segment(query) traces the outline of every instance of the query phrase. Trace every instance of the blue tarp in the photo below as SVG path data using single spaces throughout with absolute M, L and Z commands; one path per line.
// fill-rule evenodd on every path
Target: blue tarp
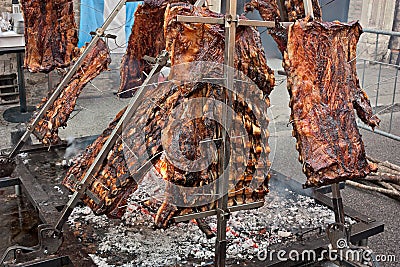
M 103 17 L 104 7 L 104 0 L 81 0 L 80 26 L 79 35 L 79 41 L 78 46 L 80 47 L 84 46 L 86 42 L 90 42 L 91 39 L 90 32 L 94 31 L 102 25 L 104 21 L 104 15 Z
M 81 47 L 91 40 L 90 32 L 95 30 L 101 26 L 104 22 L 104 15 L 105 1 L 113 1 L 112 5 L 106 5 L 109 6 L 113 6 L 117 3 L 116 0 L 81 0 L 80 12 L 80 22 L 79 41 L 78 46 Z M 121 18 L 118 20 L 127 20 L 119 22 L 121 26 L 125 23 L 125 38 L 127 42 L 131 33 L 131 29 L 134 22 L 134 13 L 141 2 L 127 2 L 126 5 L 126 18 Z

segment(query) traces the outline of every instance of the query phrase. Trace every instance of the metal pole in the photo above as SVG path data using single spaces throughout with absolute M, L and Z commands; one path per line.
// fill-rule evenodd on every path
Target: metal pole
M 374 60 L 377 61 L 378 59 L 378 52 L 379 38 L 379 34 L 376 35 L 375 51 Z
M 399 68 L 396 68 L 396 74 L 394 83 L 393 92 L 391 113 L 390 117 L 389 128 L 389 133 L 391 133 L 392 127 L 393 117 L 395 105 L 396 92 L 397 86 L 398 76 L 399 72 Z
M 331 185 L 332 189 L 332 194 L 333 198 L 332 199 L 333 203 L 333 207 L 335 215 L 335 219 L 336 223 L 343 224 L 345 223 L 345 216 L 342 198 L 340 192 L 340 188 L 338 183 L 336 183 Z
M 96 34 L 86 48 L 72 67 L 60 83 L 56 89 L 42 108 L 39 112 L 34 120 L 27 128 L 27 130 L 21 138 L 17 145 L 14 147 L 13 151 L 9 154 L 8 158 L 14 158 L 18 153 L 21 148 L 22 148 L 32 132 L 33 132 L 36 126 L 59 96 L 64 88 L 68 83 L 75 73 L 82 65 L 85 57 L 92 49 L 96 45 L 98 41 L 104 33 L 104 32 L 125 4 L 127 0 L 120 0 L 120 1 L 101 27 L 96 30 Z
M 305 0 L 303 1 L 304 5 L 305 13 L 306 16 L 310 16 L 313 20 L 314 16 L 313 9 L 312 1 L 310 0 Z
M 20 111 L 21 113 L 25 113 L 29 110 L 27 110 L 26 96 L 25 82 L 24 78 L 23 65 L 23 58 L 22 54 L 24 53 L 17 53 L 17 61 L 18 81 L 19 94 L 20 104 Z
M 379 66 L 378 79 L 377 83 L 376 96 L 374 111 L 375 114 L 377 111 L 378 106 L 378 102 L 380 87 L 381 75 L 382 69 L 382 65 L 380 64 Z
M 226 246 L 227 248 L 226 232 L 227 222 L 229 218 L 228 199 L 228 195 L 227 191 L 229 176 L 229 164 L 230 159 L 228 151 L 226 132 L 224 128 L 222 133 L 223 141 L 223 156 L 221 159 L 220 172 L 223 172 L 222 182 L 217 191 L 220 195 L 222 192 L 222 198 L 219 199 L 217 203 L 217 236 L 215 252 L 215 267 L 225 267 L 226 263 Z M 235 44 L 237 17 L 237 0 L 226 0 L 225 31 L 224 74 L 226 90 L 224 114 L 225 126 L 227 125 L 229 116 L 228 113 L 229 97 L 230 93 L 228 89 L 232 89 L 234 84 L 233 74 L 235 50 Z M 226 172 L 224 170 L 226 166 Z

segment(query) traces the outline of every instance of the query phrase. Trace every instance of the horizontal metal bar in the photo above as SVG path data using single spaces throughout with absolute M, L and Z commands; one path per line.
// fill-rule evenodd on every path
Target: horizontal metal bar
M 25 145 L 20 151 L 20 153 L 33 153 L 47 151 L 49 150 L 49 146 L 46 146 L 41 143 L 37 143 L 39 144 Z M 75 141 L 80 144 L 81 143 L 87 143 L 88 145 L 97 139 L 98 135 L 95 135 L 91 136 L 87 136 L 76 138 Z M 63 140 L 58 144 L 54 145 L 51 146 L 51 149 L 62 148 L 64 148 L 68 146 L 67 141 Z M 2 149 L 0 152 L 3 151 L 7 151 L 7 149 Z
M 374 235 L 384 232 L 384 223 L 383 223 L 379 221 L 376 221 L 371 223 L 366 223 L 360 222 L 362 223 L 357 223 L 351 226 L 351 234 L 350 239 L 351 243 L 355 244 L 360 241 L 368 238 Z
M 180 22 L 196 23 L 213 24 L 223 24 L 225 23 L 225 19 L 224 18 L 206 17 L 191 16 L 177 15 L 177 21 Z
M 384 35 L 397 36 L 399 37 L 400 36 L 400 32 L 390 31 L 379 30 L 373 29 L 365 28 L 364 27 L 363 32 L 368 33 L 372 33 Z
M 261 27 L 274 28 L 275 26 L 275 22 L 273 21 L 269 21 L 251 20 L 244 20 L 240 19 L 239 21 L 238 19 L 238 26 L 248 26 Z
M 373 60 L 369 59 L 361 58 L 359 59 L 370 63 L 377 64 L 379 64 L 383 66 L 398 68 L 399 68 L 399 65 L 389 63 Z
M 4 178 L 0 178 L 0 188 L 4 188 L 13 186 L 18 185 L 22 184 L 21 183 L 20 179 L 17 177 L 18 178 L 10 177 L 6 177 Z
M 192 214 L 177 216 L 173 218 L 176 223 L 187 221 L 194 219 L 198 219 L 217 215 L 217 210 L 209 210 L 211 211 L 200 212 Z M 228 208 L 230 213 L 231 212 L 235 212 L 243 210 L 247 210 L 259 208 L 263 206 L 265 202 L 253 202 L 255 203 L 251 203 L 234 206 Z
M 186 215 L 178 216 L 174 217 L 173 220 L 177 223 L 182 222 L 189 221 L 193 219 L 198 219 L 217 215 L 217 211 L 215 210 L 209 210 L 211 211 L 200 212 Z
M 316 191 L 322 194 L 327 194 L 332 192 L 332 186 L 328 185 L 329 186 L 324 186 L 319 188 L 313 189 Z M 341 182 L 340 184 L 339 182 L 339 189 L 341 189 L 341 190 L 345 188 L 345 182 Z
M 177 15 L 177 21 L 182 22 L 194 23 L 215 24 L 221 24 L 221 25 L 225 23 L 225 18 L 206 17 L 190 16 L 181 15 Z M 246 20 L 238 19 L 237 24 L 239 26 L 248 26 L 261 27 L 274 28 L 275 26 L 275 22 L 273 21 L 248 20 Z
M 28 262 L 24 262 L 23 265 L 18 264 L 20 265 L 17 266 L 30 267 L 72 267 L 74 266 L 72 262 L 68 256 L 60 256 L 62 257 L 48 258 L 50 259 L 40 260 L 36 260 Z
M 371 132 L 382 135 L 383 136 L 390 138 L 397 141 L 400 141 L 400 136 L 394 135 L 390 133 L 385 132 L 378 129 L 372 130 L 368 127 L 360 123 L 358 124 L 357 124 L 359 128 L 366 130 L 370 132 Z
M 295 23 L 291 22 L 280 22 L 281 26 L 287 28 L 293 24 Z

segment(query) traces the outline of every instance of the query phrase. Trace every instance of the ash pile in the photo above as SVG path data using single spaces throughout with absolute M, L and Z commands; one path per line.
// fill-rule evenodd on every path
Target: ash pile
M 139 189 L 130 198 L 127 205 L 127 211 L 121 220 L 110 220 L 105 215 L 96 217 L 89 207 L 77 207 L 72 214 L 68 223 L 80 242 L 87 248 L 87 252 L 98 266 L 206 266 L 212 266 L 214 254 L 215 237 L 208 239 L 199 229 L 194 220 L 187 223 L 176 224 L 167 229 L 154 229 L 153 216 L 140 204 L 149 197 L 143 190 Z M 227 257 L 229 262 L 239 264 L 257 260 L 262 253 L 268 249 L 285 247 L 295 242 L 308 240 L 325 234 L 325 227 L 335 220 L 333 212 L 327 208 L 315 203 L 315 200 L 309 197 L 297 194 L 285 188 L 274 188 L 270 193 L 268 202 L 260 209 L 233 213 L 228 223 L 227 236 L 229 242 L 227 248 Z M 212 231 L 216 233 L 217 222 L 215 217 L 209 217 L 206 221 L 210 226 Z M 355 223 L 351 219 L 347 218 L 348 222 Z

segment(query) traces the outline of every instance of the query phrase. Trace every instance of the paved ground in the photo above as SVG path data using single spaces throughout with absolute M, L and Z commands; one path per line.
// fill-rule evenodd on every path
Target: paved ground
M 76 137 L 97 134 L 101 132 L 120 109 L 127 104 L 127 100 L 119 100 L 112 93 L 118 89 L 119 78 L 115 69 L 102 75 L 94 81 L 94 85 L 88 85 L 78 102 L 77 109 L 65 130 L 61 131 L 60 135 L 64 138 L 71 136 Z M 385 222 L 385 232 L 370 239 L 370 247 L 378 254 L 395 254 L 399 262 L 382 264 L 382 266 L 400 266 L 400 232 L 398 228 L 400 224 L 400 202 L 394 200 L 382 195 L 351 188 L 346 188 L 343 193 L 345 204 L 356 209 L 369 216 Z M 277 75 L 277 86 L 271 96 L 272 107 L 270 116 L 274 119 L 271 126 L 275 126 L 276 131 L 270 128 L 272 134 L 271 138 L 277 145 L 273 162 L 273 168 L 278 171 L 303 183 L 305 178 L 301 171 L 301 166 L 297 160 L 298 155 L 295 149 L 295 139 L 291 137 L 291 126 L 287 126 L 290 112 L 288 105 L 289 98 L 286 87 L 285 77 Z M 387 160 L 400 166 L 400 143 L 367 131 L 361 130 L 368 155 L 381 160 Z M 379 89 L 378 98 L 378 109 L 383 120 L 383 130 L 388 127 L 390 116 L 389 110 L 393 94 L 393 70 L 384 68 L 382 72 L 384 81 Z M 364 81 L 366 90 L 371 97 L 372 103 L 376 101 L 377 66 L 367 66 Z M 10 131 L 15 125 L 6 122 L 0 117 L 0 148 L 10 147 Z M 399 111 L 393 115 L 392 133 L 400 135 Z M 270 60 L 269 64 L 275 69 L 281 69 L 281 64 L 279 60 Z M 0 113 L 10 106 L 0 106 Z M 399 92 L 394 102 L 400 103 Z M 115 62 L 110 68 L 116 68 Z

